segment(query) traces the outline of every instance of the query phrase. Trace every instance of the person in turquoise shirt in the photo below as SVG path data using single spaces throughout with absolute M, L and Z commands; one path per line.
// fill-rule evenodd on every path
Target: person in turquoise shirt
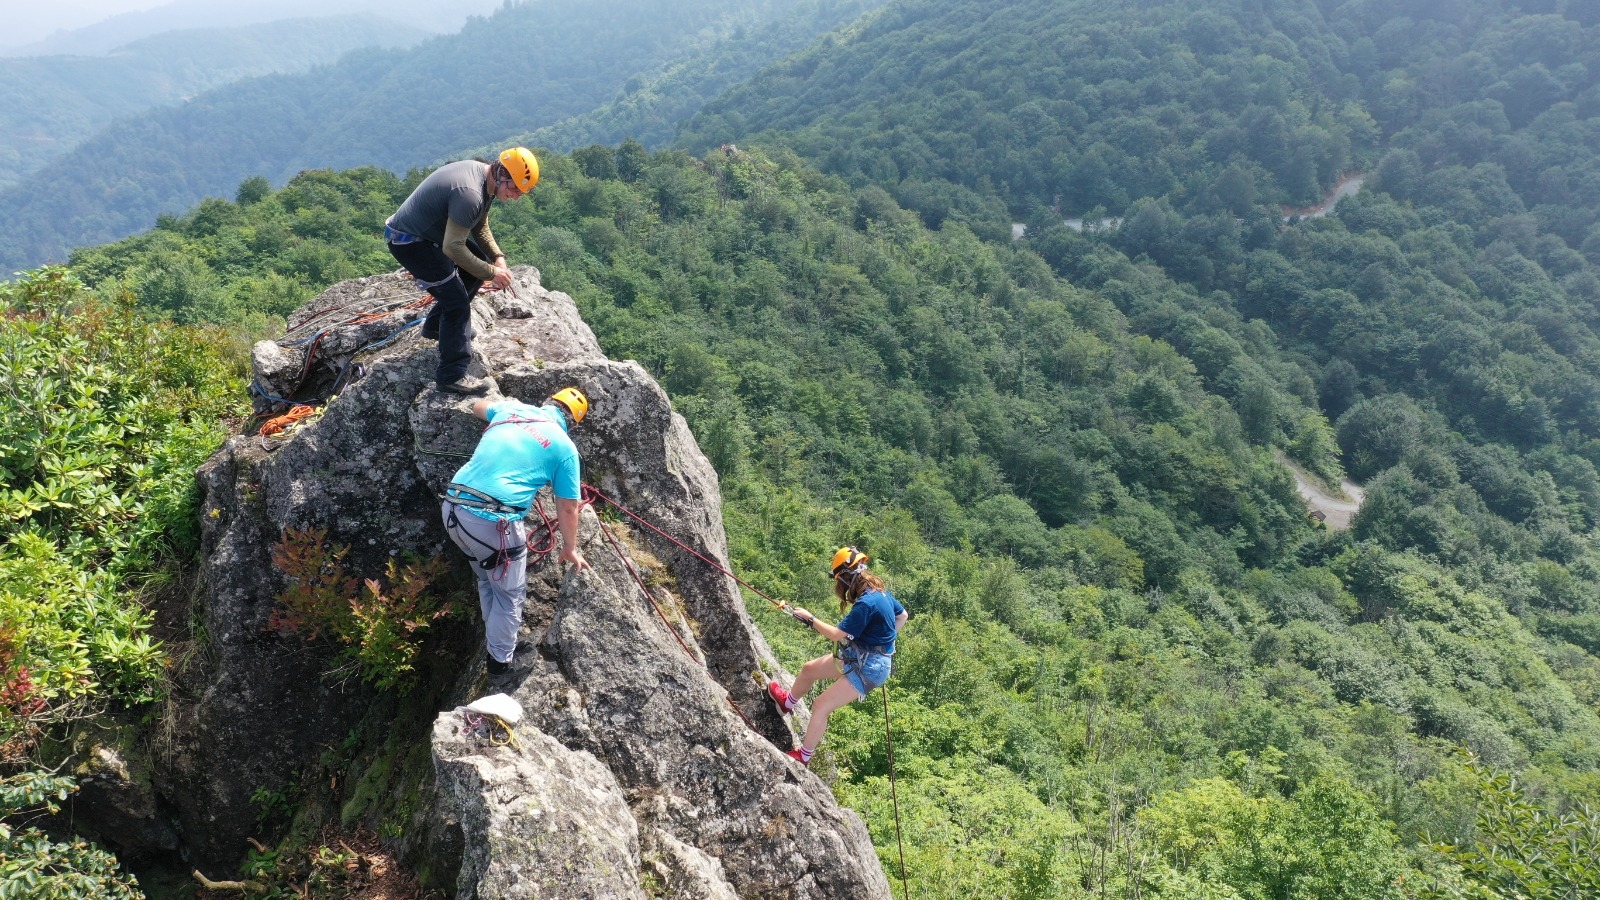
M 548 485 L 554 494 L 561 547 L 560 558 L 582 570 L 589 567 L 576 541 L 581 499 L 580 456 L 567 431 L 587 415 L 588 399 L 574 386 L 557 391 L 539 407 L 511 399 L 498 402 L 474 400 L 473 413 L 489 423 L 469 461 L 455 474 L 442 500 L 441 513 L 450 539 L 474 562 L 486 635 L 487 667 L 492 680 L 509 673 L 521 624 L 526 582 L 526 518 L 539 491 Z
M 808 765 L 826 730 L 831 713 L 886 683 L 890 675 L 896 639 L 908 616 L 906 608 L 887 591 L 883 581 L 866 568 L 871 558 L 854 547 L 841 547 L 834 555 L 830 572 L 834 581 L 834 591 L 847 615 L 835 626 L 822 621 L 803 608 L 793 608 L 792 615 L 826 638 L 843 645 L 837 658 L 828 654 L 805 663 L 789 691 L 774 681 L 768 684 L 768 692 L 785 713 L 792 711 L 818 681 L 835 680 L 812 705 L 810 721 L 800 747 L 789 752 L 789 756 Z

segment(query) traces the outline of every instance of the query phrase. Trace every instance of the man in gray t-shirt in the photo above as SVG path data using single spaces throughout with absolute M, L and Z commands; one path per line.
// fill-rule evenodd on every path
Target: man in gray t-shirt
M 439 361 L 435 378 L 440 390 L 473 395 L 486 394 L 490 383 L 466 374 L 471 360 L 471 300 L 486 283 L 492 291 L 510 286 L 510 275 L 505 258 L 487 224 L 493 199 L 508 201 L 521 197 L 537 184 L 540 172 L 536 158 L 526 148 L 514 147 L 501 154 L 497 163 L 468 160 L 446 164 L 427 176 L 385 224 L 385 238 L 392 255 L 413 275 L 419 288 L 430 291 L 436 300 L 421 328 L 424 337 L 439 341 Z

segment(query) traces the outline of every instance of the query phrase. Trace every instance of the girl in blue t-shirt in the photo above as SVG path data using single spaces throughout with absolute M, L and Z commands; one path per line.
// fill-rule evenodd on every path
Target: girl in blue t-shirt
M 854 547 L 842 547 L 834 554 L 831 571 L 835 592 L 846 615 L 837 627 L 821 621 L 803 608 L 793 608 L 792 614 L 823 636 L 843 646 L 837 658 L 831 655 L 819 657 L 805 664 L 789 691 L 774 681 L 768 684 L 768 691 L 784 712 L 790 712 L 818 681 L 838 679 L 817 698 L 800 748 L 790 751 L 789 756 L 807 765 L 824 734 L 831 712 L 862 697 L 888 680 L 897 635 L 909 613 L 885 588 L 883 581 L 866 569 L 871 558 Z

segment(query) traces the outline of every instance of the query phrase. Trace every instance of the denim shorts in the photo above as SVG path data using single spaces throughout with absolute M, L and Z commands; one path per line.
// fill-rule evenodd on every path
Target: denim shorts
M 874 689 L 884 684 L 890 676 L 892 665 L 892 656 L 888 654 L 859 650 L 851 645 L 842 649 L 840 655 L 840 665 L 847 680 L 863 697 Z

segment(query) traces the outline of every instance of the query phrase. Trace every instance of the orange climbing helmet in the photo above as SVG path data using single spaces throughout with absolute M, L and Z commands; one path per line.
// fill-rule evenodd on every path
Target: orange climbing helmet
M 854 574 L 864 570 L 866 566 L 870 561 L 870 557 L 853 546 L 841 547 L 834 553 L 830 570 L 831 577 L 837 578 L 846 573 Z
M 533 153 L 524 147 L 513 147 L 500 154 L 499 161 L 519 190 L 525 194 L 536 186 L 540 177 L 539 164 Z
M 573 424 L 581 423 L 588 411 L 589 403 L 584 393 L 576 387 L 569 386 L 561 389 L 552 394 L 547 402 L 554 402 L 559 404 L 565 409 L 572 420 Z

